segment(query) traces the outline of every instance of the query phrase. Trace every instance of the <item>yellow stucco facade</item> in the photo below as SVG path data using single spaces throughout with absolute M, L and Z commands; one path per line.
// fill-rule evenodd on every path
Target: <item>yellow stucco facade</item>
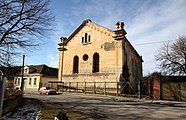
M 58 80 L 57 76 L 47 76 L 43 74 L 35 72 L 31 73 L 30 72 L 31 68 L 30 70 L 28 66 L 25 66 L 24 69 L 24 77 L 23 75 L 24 83 L 24 88 L 23 88 L 26 93 L 29 93 L 38 92 L 38 89 L 41 87 L 45 87 L 50 86 L 49 81 L 56 81 Z M 14 80 L 14 88 L 19 89 L 21 88 L 21 82 L 22 78 L 21 75 L 19 75 L 15 77 Z
M 42 78 L 43 77 L 39 75 L 36 75 L 32 76 L 24 76 L 24 91 L 33 92 L 38 91 Z M 14 86 L 16 89 L 20 89 L 21 85 L 21 79 L 22 81 L 21 76 L 17 76 L 19 77 L 15 77 L 14 82 Z
M 104 27 L 94 23 L 90 20 L 86 20 L 67 38 L 61 38 L 61 42 L 59 44 L 59 65 L 58 80 L 65 82 L 118 82 L 121 74 L 123 65 L 127 64 L 129 68 L 129 73 L 131 74 L 129 80 L 138 82 L 142 75 L 142 64 L 143 60 L 142 59 L 130 43 L 125 36 L 126 33 L 124 29 L 124 23 L 120 22 L 116 26 L 116 30 L 114 31 L 108 29 Z M 66 50 L 63 49 L 66 48 Z

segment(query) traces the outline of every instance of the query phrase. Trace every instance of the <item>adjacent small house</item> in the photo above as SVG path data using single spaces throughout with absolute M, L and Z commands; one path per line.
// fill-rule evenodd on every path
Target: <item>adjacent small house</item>
M 31 93 L 36 92 L 37 92 L 39 88 L 45 86 L 49 86 L 49 81 L 57 81 L 58 79 L 58 70 L 57 68 L 53 68 L 46 65 L 32 65 L 30 66 L 25 66 L 24 69 L 24 73 L 23 77 L 24 81 L 24 91 L 27 92 Z M 14 86 L 16 89 L 20 89 L 21 85 L 21 82 L 22 78 L 20 73 L 19 75 L 17 75 L 14 79 Z

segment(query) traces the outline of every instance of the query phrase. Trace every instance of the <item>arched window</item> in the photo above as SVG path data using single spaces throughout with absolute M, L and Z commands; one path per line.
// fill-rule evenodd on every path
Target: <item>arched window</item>
M 75 56 L 73 60 L 73 73 L 78 73 L 79 61 L 79 57 L 77 56 Z
M 84 37 L 82 37 L 82 43 L 84 43 Z
M 99 54 L 98 53 L 94 53 L 93 58 L 93 72 L 92 70 L 93 73 L 98 72 L 99 72 Z
M 85 33 L 85 43 L 87 43 L 87 39 L 88 35 L 89 34 Z
M 90 42 L 91 36 L 89 34 L 88 38 L 88 42 Z

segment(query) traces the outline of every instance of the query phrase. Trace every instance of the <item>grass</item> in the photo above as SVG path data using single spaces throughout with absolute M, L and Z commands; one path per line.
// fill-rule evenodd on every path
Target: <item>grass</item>
M 55 104 L 45 103 L 47 102 L 42 102 L 41 105 L 41 109 L 39 117 L 39 120 L 53 120 L 55 116 L 58 116 L 56 115 L 60 112 L 66 113 L 67 117 L 68 115 L 69 120 L 92 120 L 94 119 L 86 115 L 84 115 L 80 113 L 73 111 L 72 111 L 68 109 L 63 108 L 60 106 Z

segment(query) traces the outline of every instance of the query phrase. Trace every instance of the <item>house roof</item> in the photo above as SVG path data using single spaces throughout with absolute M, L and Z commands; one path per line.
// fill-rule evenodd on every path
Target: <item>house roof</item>
M 57 68 L 53 68 L 48 66 L 44 64 L 42 65 L 34 65 L 28 66 L 29 70 L 29 74 L 31 74 L 38 73 L 43 75 L 44 76 L 58 76 L 58 69 Z
M 6 76 L 8 80 L 12 80 L 15 76 L 19 74 L 21 70 L 21 66 L 16 66 L 14 67 L 0 67 L 0 69 L 3 73 L 5 76 L 5 78 Z
M 168 78 L 168 80 L 172 82 L 176 82 L 181 81 L 179 82 L 183 81 L 181 82 L 186 82 L 186 76 L 166 76 L 164 77 Z
M 159 73 L 155 73 L 147 77 L 143 77 L 145 81 L 146 80 L 150 80 L 157 79 L 161 80 L 165 82 L 167 81 L 172 82 L 186 82 L 186 76 L 166 76 L 162 75 Z

